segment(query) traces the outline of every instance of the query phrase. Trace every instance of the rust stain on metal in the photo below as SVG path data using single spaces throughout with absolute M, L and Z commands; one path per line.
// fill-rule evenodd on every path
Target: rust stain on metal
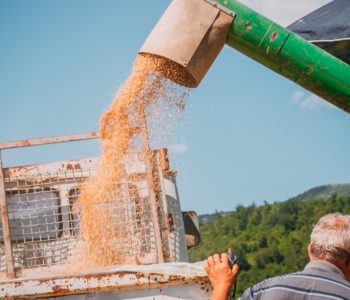
M 16 144 L 16 147 L 24 147 L 31 146 L 31 144 L 29 140 L 20 140 L 22 141 L 18 141 Z
M 68 171 L 73 171 L 74 169 L 73 165 L 71 164 L 67 164 L 66 169 Z
M 61 286 L 55 285 L 57 286 L 53 286 L 52 289 L 52 291 L 57 292 L 63 293 L 68 292 L 69 292 L 69 289 L 65 288 L 64 288 Z
M 143 273 L 134 273 L 135 277 L 138 279 L 145 278 L 145 274 Z M 131 274 L 133 273 L 128 273 Z
M 270 42 L 272 42 L 276 40 L 278 36 L 278 33 L 275 31 L 273 31 L 270 36 Z
M 122 279 L 128 274 L 125 272 L 121 272 L 119 273 L 118 274 L 121 279 Z
M 171 171 L 171 169 L 169 161 L 168 153 L 167 149 L 161 149 L 157 151 L 159 153 L 160 159 L 161 168 L 163 172 L 167 172 Z
M 179 275 L 169 275 L 169 281 L 185 281 L 186 279 L 186 277 Z
M 335 46 L 337 50 L 343 50 L 347 49 L 349 43 L 350 42 L 345 40 L 343 41 L 337 42 Z
M 18 176 L 37 169 L 37 166 L 22 166 L 20 167 L 16 167 L 15 169 L 11 169 L 11 172 L 9 169 L 5 169 L 9 171 L 9 176 Z
M 21 287 L 22 286 L 22 282 L 16 282 L 14 283 L 15 287 L 16 288 Z

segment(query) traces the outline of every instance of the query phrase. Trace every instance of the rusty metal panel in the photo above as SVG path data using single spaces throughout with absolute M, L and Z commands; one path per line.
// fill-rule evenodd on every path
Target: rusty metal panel
M 114 299 L 124 299 L 117 296 L 120 293 L 130 293 L 134 294 L 140 291 L 145 294 L 150 293 L 150 290 L 164 289 L 177 286 L 182 289 L 186 286 L 197 286 L 197 292 L 202 291 L 201 295 L 181 298 L 184 299 L 208 299 L 210 295 L 210 286 L 206 275 L 203 269 L 202 263 L 193 264 L 185 263 L 176 263 L 174 264 L 165 264 L 145 266 L 127 266 L 113 267 L 102 270 L 97 270 L 93 273 L 73 275 L 69 276 L 59 276 L 54 278 L 42 277 L 26 279 L 17 279 L 4 281 L 0 282 L 0 298 L 42 298 L 95 293 L 116 293 Z
M 20 186 L 25 186 L 28 184 L 40 184 L 51 183 L 55 180 L 61 182 L 68 182 L 70 181 L 75 182 L 79 179 L 80 180 L 96 175 L 96 167 L 98 163 L 98 158 L 87 158 L 85 159 L 80 159 L 49 163 L 13 167 L 9 168 L 4 168 L 4 176 L 6 179 L 6 187 L 9 188 L 13 186 L 19 187 Z

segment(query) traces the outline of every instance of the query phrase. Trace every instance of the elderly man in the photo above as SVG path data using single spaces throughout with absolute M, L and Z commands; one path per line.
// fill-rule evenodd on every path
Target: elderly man
M 240 299 L 259 299 L 264 300 L 287 299 L 319 300 L 332 299 L 350 299 L 350 283 L 346 280 L 350 280 L 350 215 L 343 215 L 339 213 L 324 215 L 314 227 L 312 232 L 308 249 L 308 253 L 310 261 L 305 267 L 303 271 L 267 279 L 246 290 Z M 226 300 L 230 289 L 237 277 L 238 271 L 238 266 L 229 267 L 227 254 L 220 255 L 216 254 L 209 257 L 205 262 L 205 268 L 213 288 L 211 300 Z

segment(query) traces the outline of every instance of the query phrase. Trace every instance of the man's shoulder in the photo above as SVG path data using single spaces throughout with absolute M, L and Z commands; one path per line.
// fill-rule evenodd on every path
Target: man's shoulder
M 253 287 L 255 290 L 259 288 L 263 288 L 268 287 L 272 285 L 288 283 L 289 284 L 291 283 L 291 279 L 294 278 L 298 278 L 303 274 L 301 270 L 300 272 L 296 272 L 287 274 L 280 275 L 268 278 L 254 285 Z
M 252 299 L 257 295 L 277 286 L 282 286 L 288 284 L 290 284 L 290 280 L 291 276 L 297 275 L 301 273 L 302 272 L 297 272 L 293 273 L 287 274 L 271 277 L 266 279 L 254 285 L 246 290 L 240 299 Z
M 278 299 L 283 295 L 299 293 L 312 293 L 314 289 L 320 291 L 327 291 L 338 290 L 342 293 L 350 290 L 350 283 L 346 281 L 341 281 L 333 279 L 332 276 L 323 276 L 310 273 L 303 271 L 272 277 L 264 280 L 258 283 L 246 290 L 241 299 L 255 299 L 256 296 L 260 294 L 269 294 L 269 299 Z M 272 295 L 279 295 L 275 298 Z
M 253 286 L 254 291 L 255 290 L 268 287 L 274 285 L 272 286 L 279 285 L 283 285 L 285 284 L 289 286 L 294 286 L 292 285 L 298 286 L 307 285 L 311 282 L 316 282 L 322 285 L 336 285 L 345 287 L 350 289 L 350 282 L 338 278 L 334 278 L 333 274 L 317 274 L 303 270 L 305 271 L 300 271 L 292 273 L 272 277 L 264 280 L 260 282 Z

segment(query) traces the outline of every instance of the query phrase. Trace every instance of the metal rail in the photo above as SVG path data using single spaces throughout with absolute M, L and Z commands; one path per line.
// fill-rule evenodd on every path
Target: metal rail
M 156 246 L 158 263 L 164 263 L 164 252 L 162 242 L 161 218 L 160 214 L 159 203 L 157 196 L 155 192 L 154 175 L 154 155 L 151 150 L 149 141 L 148 132 L 148 128 L 146 114 L 143 108 L 141 115 L 141 123 L 142 121 L 141 134 L 143 146 L 145 150 L 146 156 L 146 164 L 147 180 L 149 189 L 150 197 L 151 210 L 152 214 L 155 238 L 155 242 Z
M 6 196 L 4 180 L 4 175 L 3 171 L 1 151 L 0 152 L 0 199 L 1 211 L 1 215 L 3 234 L 4 243 L 6 258 L 7 276 L 11 278 L 15 278 L 14 263 L 13 258 L 11 238 L 9 226 L 9 222 Z
M 87 140 L 94 139 L 98 139 L 99 137 L 97 132 L 87 132 L 89 133 L 85 133 L 70 135 L 66 135 L 49 137 L 41 138 L 28 139 L 6 142 L 0 142 L 0 150 L 19 148 L 37 146 L 43 145 L 60 143 Z

